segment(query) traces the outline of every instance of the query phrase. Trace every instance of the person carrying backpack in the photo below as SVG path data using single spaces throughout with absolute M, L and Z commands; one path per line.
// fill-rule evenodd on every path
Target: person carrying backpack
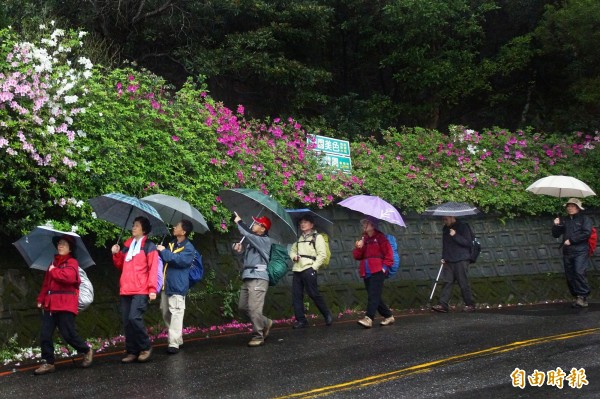
M 247 346 L 253 347 L 262 346 L 270 331 L 273 321 L 263 315 L 264 302 L 269 285 L 269 277 L 267 271 L 267 264 L 273 240 L 267 235 L 271 225 L 271 221 L 267 216 L 253 217 L 254 223 L 249 227 L 244 223 L 238 214 L 234 211 L 235 217 L 234 222 L 236 223 L 245 243 L 240 242 L 233 245 L 233 250 L 239 254 L 243 254 L 243 269 L 241 273 L 243 284 L 241 288 L 238 309 L 247 315 L 253 326 L 253 335 Z
M 294 322 L 293 327 L 295 329 L 308 327 L 308 322 L 305 315 L 304 302 L 304 290 L 315 304 L 325 319 L 326 326 L 330 326 L 333 322 L 333 317 L 323 297 L 319 291 L 317 281 L 317 272 L 323 263 L 326 257 L 326 243 L 323 237 L 314 228 L 314 219 L 309 213 L 301 217 L 299 224 L 301 235 L 298 241 L 293 244 L 291 248 L 290 257 L 293 262 L 292 302 L 296 321 Z
M 195 255 L 195 248 L 188 238 L 189 234 L 193 231 L 193 223 L 187 219 L 183 219 L 173 227 L 173 235 L 175 239 L 166 246 L 158 245 L 157 249 L 164 264 L 163 271 L 163 283 L 161 294 L 160 307 L 164 321 L 168 330 L 168 354 L 177 354 L 183 342 L 182 332 L 185 309 L 185 298 L 189 289 L 189 270 Z
M 430 308 L 434 311 L 442 313 L 447 313 L 449 309 L 449 302 L 455 281 L 459 285 L 465 305 L 462 311 L 471 312 L 475 310 L 475 304 L 467 275 L 468 266 L 470 264 L 472 240 L 471 231 L 468 225 L 458 220 L 452 216 L 443 216 L 442 221 L 444 225 L 442 233 L 442 279 L 444 283 L 438 304 Z
M 385 318 L 379 324 L 385 326 L 393 324 L 395 320 L 389 307 L 383 302 L 382 295 L 387 272 L 385 268 L 389 269 L 394 264 L 394 257 L 392 248 L 385 234 L 377 229 L 379 220 L 369 217 L 360 221 L 363 231 L 363 235 L 360 240 L 356 241 L 353 256 L 355 260 L 360 260 L 359 270 L 360 276 L 364 279 L 364 283 L 368 296 L 368 301 L 366 315 L 363 319 L 358 320 L 359 324 L 366 328 L 371 328 L 377 311 Z
M 575 299 L 571 306 L 581 308 L 588 307 L 587 298 L 591 292 L 586 275 L 586 271 L 588 262 L 588 240 L 591 234 L 593 225 L 592 220 L 587 216 L 581 214 L 580 211 L 584 209 L 580 200 L 576 198 L 570 198 L 565 205 L 568 217 L 563 218 L 555 217 L 552 229 L 552 234 L 556 239 L 562 235 L 563 264 L 568 287 L 571 294 Z

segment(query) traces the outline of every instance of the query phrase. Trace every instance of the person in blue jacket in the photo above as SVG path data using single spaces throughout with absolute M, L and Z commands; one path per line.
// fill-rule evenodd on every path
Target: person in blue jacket
M 195 248 L 188 238 L 188 236 L 193 230 L 193 226 L 190 220 L 182 219 L 178 224 L 173 227 L 173 236 L 176 238 L 168 244 L 168 248 L 162 245 L 158 245 L 157 249 L 164 264 L 163 273 L 163 283 L 160 306 L 164 321 L 168 329 L 168 343 L 167 354 L 177 354 L 180 347 L 183 343 L 182 331 L 185 308 L 185 297 L 189 289 L 189 269 L 195 256 Z

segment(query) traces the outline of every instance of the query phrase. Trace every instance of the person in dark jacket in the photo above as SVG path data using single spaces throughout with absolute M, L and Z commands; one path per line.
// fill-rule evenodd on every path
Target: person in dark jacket
M 185 308 L 185 298 L 189 289 L 189 269 L 195 256 L 195 248 L 188 238 L 189 234 L 193 231 L 193 226 L 191 221 L 184 219 L 173 227 L 173 235 L 176 239 L 170 243 L 168 248 L 162 245 L 158 245 L 157 248 L 164 263 L 163 274 L 164 275 L 161 296 L 160 308 L 162 312 L 163 318 L 168 330 L 168 343 L 167 354 L 175 354 L 179 352 L 179 348 L 183 343 L 182 331 Z
M 78 291 L 80 282 L 78 261 L 73 256 L 76 246 L 75 238 L 66 234 L 52 238 L 57 250 L 57 254 L 46 272 L 40 292 L 37 298 L 37 307 L 43 310 L 41 335 L 40 336 L 43 364 L 33 372 L 37 375 L 47 374 L 55 372 L 55 366 L 54 347 L 52 337 L 57 326 L 61 337 L 78 352 L 84 354 L 82 367 L 87 368 L 93 363 L 93 351 L 79 335 L 76 330 L 75 318 L 78 313 Z
M 376 312 L 379 312 L 384 318 L 379 325 L 386 326 L 393 324 L 395 320 L 389 307 L 383 302 L 382 293 L 387 272 L 393 263 L 393 250 L 386 236 L 381 231 L 377 230 L 378 220 L 370 217 L 360 221 L 363 229 L 363 235 L 360 240 L 356 241 L 353 256 L 355 260 L 360 260 L 359 269 L 360 275 L 363 279 L 368 296 L 366 315 L 363 319 L 358 320 L 359 324 L 366 328 L 371 328 Z
M 467 276 L 467 272 L 470 261 L 470 251 L 473 238 L 469 226 L 461 222 L 454 217 L 450 216 L 445 216 L 441 218 L 444 225 L 442 235 L 442 256 L 441 263 L 443 264 L 442 277 L 444 283 L 438 304 L 431 308 L 435 311 L 445 313 L 449 311 L 449 300 L 452 294 L 454 283 L 457 282 L 461 290 L 461 294 L 465 304 L 463 311 L 469 312 L 475 310 L 475 304 Z
M 591 291 L 587 280 L 586 273 L 588 258 L 588 240 L 591 234 L 592 228 L 592 220 L 579 212 L 584 209 L 580 200 L 576 198 L 570 198 L 565 205 L 567 213 L 567 217 L 563 218 L 555 218 L 552 228 L 552 234 L 556 239 L 562 235 L 563 264 L 568 287 L 571 294 L 575 299 L 573 303 L 573 307 L 579 307 L 583 308 L 588 306 L 587 298 Z

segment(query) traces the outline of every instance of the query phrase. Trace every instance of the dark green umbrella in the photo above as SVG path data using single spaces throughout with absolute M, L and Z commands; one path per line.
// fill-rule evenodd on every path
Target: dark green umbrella
M 224 206 L 232 212 L 236 212 L 245 222 L 252 221 L 251 217 L 257 217 L 266 216 L 271 220 L 272 225 L 268 233 L 273 240 L 280 243 L 293 243 L 296 239 L 295 225 L 285 210 L 275 199 L 256 190 L 243 188 L 220 190 L 219 195 Z

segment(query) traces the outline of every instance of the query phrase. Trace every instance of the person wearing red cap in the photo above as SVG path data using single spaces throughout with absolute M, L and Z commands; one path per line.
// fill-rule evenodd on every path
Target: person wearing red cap
M 247 346 L 253 347 L 262 346 L 274 322 L 263 315 L 264 303 L 269 284 L 269 277 L 267 271 L 267 267 L 272 241 L 268 234 L 271 224 L 270 219 L 265 216 L 252 218 L 254 222 L 249 228 L 235 211 L 235 217 L 234 221 L 245 240 L 245 250 L 241 242 L 234 244 L 233 249 L 238 254 L 243 253 L 243 269 L 241 275 L 243 282 L 240 293 L 238 308 L 241 312 L 245 313 L 251 321 L 253 326 L 253 335 Z
M 82 367 L 89 367 L 93 360 L 93 351 L 79 335 L 75 325 L 75 317 L 78 313 L 78 290 L 80 282 L 78 261 L 74 257 L 76 242 L 72 235 L 65 235 L 53 237 L 53 242 L 57 249 L 57 253 L 47 271 L 37 300 L 37 307 L 43 310 L 42 325 L 40 336 L 43 364 L 33 372 L 36 376 L 55 372 L 55 366 L 54 347 L 52 337 L 56 327 L 63 339 L 80 353 L 84 354 Z

